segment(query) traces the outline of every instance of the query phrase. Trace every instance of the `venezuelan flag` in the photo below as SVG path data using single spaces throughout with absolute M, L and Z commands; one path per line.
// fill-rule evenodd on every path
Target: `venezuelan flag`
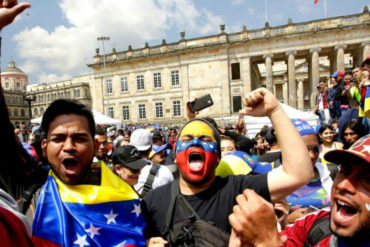
M 101 163 L 101 185 L 81 185 L 69 186 L 60 181 L 51 171 L 40 195 L 33 224 L 33 240 L 36 246 L 124 246 L 128 247 L 141 246 L 145 246 L 145 240 L 143 234 L 145 222 L 140 210 L 140 201 L 136 192 L 126 183 L 117 176 L 112 173 L 106 165 Z
M 362 93 L 361 102 L 360 100 L 359 116 L 362 117 L 370 117 L 370 86 L 366 86 L 363 90 Z

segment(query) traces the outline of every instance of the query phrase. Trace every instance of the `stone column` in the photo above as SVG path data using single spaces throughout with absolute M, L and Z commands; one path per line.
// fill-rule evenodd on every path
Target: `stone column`
M 288 104 L 288 84 L 289 83 L 285 82 L 283 84 L 283 95 L 284 103 L 287 104 Z
M 265 59 L 266 73 L 266 87 L 269 91 L 273 93 L 273 79 L 272 62 L 273 54 L 266 54 L 262 57 Z
M 344 73 L 345 72 L 344 57 L 344 50 L 346 47 L 346 45 L 342 44 L 344 45 L 339 45 L 335 46 L 336 56 L 336 62 L 337 66 L 336 70 L 340 70 Z
M 289 99 L 288 101 L 289 105 L 295 108 L 297 107 L 297 91 L 295 75 L 295 57 L 296 51 L 290 51 L 286 52 L 286 54 L 288 57 L 287 61 L 288 75 L 288 87 Z
M 309 84 L 310 92 L 310 103 L 311 109 L 315 104 L 315 97 L 317 92 L 317 88 L 316 88 L 320 80 L 319 61 L 319 53 L 322 49 L 317 47 L 318 48 L 314 48 L 310 49 L 310 52 L 311 56 L 309 60 L 309 71 L 310 71 L 309 76 L 309 80 L 310 86 Z
M 362 43 L 361 46 L 363 49 L 362 56 L 362 60 L 361 62 L 367 58 L 369 55 L 370 57 L 370 42 L 364 42 L 366 43 Z
M 297 99 L 298 97 L 298 109 L 300 109 L 300 110 L 304 109 L 304 90 L 303 79 L 302 79 L 298 80 Z
M 241 76 L 243 83 L 243 97 L 248 93 L 252 91 L 252 64 L 250 56 L 245 58 L 243 58 L 240 63 L 241 72 Z

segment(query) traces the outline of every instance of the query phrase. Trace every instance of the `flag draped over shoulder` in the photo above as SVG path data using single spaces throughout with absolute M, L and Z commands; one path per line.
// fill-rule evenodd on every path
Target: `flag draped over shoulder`
M 360 104 L 359 111 L 359 116 L 362 117 L 370 117 L 370 86 L 366 86 L 363 90 L 362 92 Z
M 36 246 L 124 246 L 128 247 L 139 246 L 145 246 L 145 240 L 143 235 L 143 231 L 145 226 L 144 218 L 140 210 L 140 200 L 136 192 L 126 183 L 117 176 L 105 165 L 101 163 L 101 185 L 81 185 L 69 186 L 60 181 L 51 171 L 49 175 L 48 179 L 41 192 L 33 224 L 33 240 Z

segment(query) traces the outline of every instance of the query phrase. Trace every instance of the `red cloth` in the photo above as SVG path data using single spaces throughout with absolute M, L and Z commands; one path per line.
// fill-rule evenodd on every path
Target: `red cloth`
M 314 0 L 315 5 L 319 0 Z
M 307 215 L 307 216 L 298 220 L 293 224 L 286 227 L 284 231 L 281 232 L 280 235 L 285 235 L 289 238 L 288 239 L 284 246 L 286 246 L 303 247 L 305 242 L 307 242 L 307 236 L 309 231 L 313 225 L 315 221 L 321 218 L 330 217 L 330 211 L 328 208 L 321 210 L 316 213 Z M 322 247 L 329 247 L 330 235 L 319 242 L 319 246 Z
M 6 208 L 0 207 L 0 245 L 3 247 L 7 247 L 20 246 L 25 247 L 34 246 L 28 233 L 22 221 L 12 212 Z

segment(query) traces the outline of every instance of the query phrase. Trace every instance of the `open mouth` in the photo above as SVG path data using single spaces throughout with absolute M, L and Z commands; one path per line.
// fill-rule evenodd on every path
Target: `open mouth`
M 62 163 L 64 167 L 67 174 L 72 174 L 76 172 L 78 168 L 78 160 L 73 158 L 67 158 L 63 159 Z
M 189 157 L 188 162 L 190 169 L 194 171 L 198 171 L 202 169 L 204 162 L 203 156 L 201 154 L 197 153 L 191 153 Z
M 349 221 L 356 213 L 357 215 L 358 210 L 350 204 L 338 199 L 339 200 L 336 200 L 337 209 L 336 216 L 338 217 L 336 217 L 339 221 L 344 222 Z

